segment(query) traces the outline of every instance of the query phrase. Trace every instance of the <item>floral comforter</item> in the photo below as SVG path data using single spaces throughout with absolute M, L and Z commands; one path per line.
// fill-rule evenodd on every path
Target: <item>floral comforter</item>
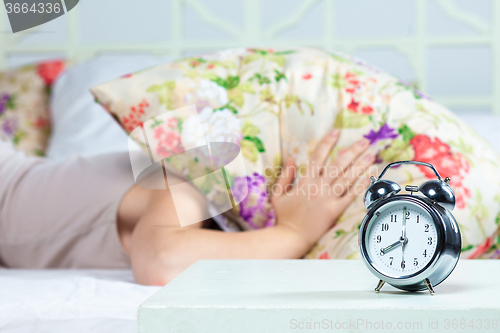
M 240 203 L 216 219 L 225 230 L 266 228 L 275 224 L 275 215 L 269 201 L 269 192 L 285 159 L 293 158 L 298 166 L 305 166 L 309 156 L 321 137 L 334 127 L 342 130 L 340 141 L 332 153 L 333 158 L 354 142 L 364 136 L 370 140 L 372 152 L 376 153 L 378 172 L 388 163 L 399 160 L 415 160 L 432 163 L 443 177 L 449 177 L 458 202 L 453 213 L 460 226 L 463 240 L 463 256 L 467 258 L 500 258 L 500 156 L 476 133 L 450 111 L 394 77 L 358 60 L 339 54 L 304 48 L 283 50 L 265 49 L 233 49 L 198 57 L 193 57 L 128 75 L 115 81 L 93 88 L 96 98 L 121 124 L 129 133 L 157 115 L 192 104 L 196 105 L 206 141 L 231 142 L 240 146 L 245 165 L 250 172 L 246 175 L 228 174 L 232 194 Z M 150 125 L 154 138 L 149 144 L 155 155 L 166 157 L 171 166 L 193 182 L 213 203 L 218 201 L 214 184 L 198 183 L 191 173 L 198 160 L 187 157 L 168 159 L 202 137 L 196 137 L 189 122 L 172 116 L 161 127 L 158 122 Z M 358 197 L 343 214 L 334 227 L 325 234 L 307 254 L 305 258 L 359 258 L 357 236 L 361 221 L 366 213 L 362 197 Z M 402 166 L 388 172 L 386 176 L 402 185 L 417 185 L 435 177 L 431 170 L 418 166 Z M 249 186 L 249 196 L 240 196 L 239 189 Z

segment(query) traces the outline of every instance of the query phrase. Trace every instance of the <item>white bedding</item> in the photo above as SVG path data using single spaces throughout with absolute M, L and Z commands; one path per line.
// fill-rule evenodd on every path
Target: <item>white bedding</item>
M 122 333 L 137 332 L 136 322 L 138 305 L 161 288 L 159 287 L 143 286 L 133 283 L 132 272 L 127 270 L 20 270 L 0 269 L 0 332 L 4 333 L 45 332 L 55 333 L 60 332 L 68 333 L 85 332 L 117 332 Z

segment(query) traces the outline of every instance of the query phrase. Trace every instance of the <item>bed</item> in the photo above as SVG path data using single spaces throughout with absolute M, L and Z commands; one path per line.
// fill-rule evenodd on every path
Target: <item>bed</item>
M 498 51 L 498 20 L 482 19 L 477 9 L 464 11 L 452 1 L 418 2 L 414 23 L 408 23 L 405 14 L 412 3 L 395 6 L 394 0 L 376 4 L 384 10 L 359 12 L 360 3 L 367 5 L 367 1 L 356 2 L 312 1 L 283 6 L 283 2 L 246 1 L 243 7 L 234 2 L 229 6 L 227 2 L 204 4 L 200 0 L 174 2 L 178 5 L 155 11 L 160 15 L 149 15 L 149 24 L 137 25 L 137 18 L 145 8 L 151 8 L 152 2 L 140 7 L 129 6 L 122 9 L 122 21 L 110 20 L 105 15 L 115 9 L 115 1 L 103 1 L 103 10 L 96 12 L 93 2 L 81 3 L 64 18 L 42 26 L 42 31 L 26 34 L 27 40 L 6 34 L 1 36 L 0 67 L 67 55 L 79 62 L 99 52 L 113 54 L 74 67 L 74 76 L 66 78 L 68 84 L 55 87 L 52 103 L 55 121 L 45 155 L 54 160 L 64 160 L 77 149 L 80 154 L 88 156 L 128 150 L 126 135 L 92 98 L 87 89 L 126 73 L 179 57 L 261 40 L 284 45 L 306 44 L 317 47 L 340 49 L 373 60 L 381 58 L 380 65 L 392 65 L 403 74 L 414 70 L 422 81 L 435 87 L 449 79 L 447 74 L 456 73 L 452 64 L 466 62 L 470 73 L 482 73 L 485 68 L 496 74 L 491 79 L 492 88 L 483 95 L 465 95 L 458 92 L 440 99 L 461 110 L 460 116 L 500 153 L 499 81 L 498 56 L 489 56 L 488 49 Z M 136 332 L 137 306 L 161 288 L 134 285 L 131 271 L 113 270 L 21 270 L 0 268 L 0 332 Z M 167 22 L 186 29 L 175 31 L 169 38 L 169 27 L 161 25 Z M 158 54 L 168 54 L 172 58 L 136 55 L 150 50 Z M 255 24 L 245 24 L 239 22 L 254 22 L 255 17 L 264 22 L 265 29 Z M 498 16 L 500 11 L 486 8 L 486 13 Z M 457 54 L 452 61 L 444 56 L 450 52 Z M 486 107 L 497 113 L 475 112 Z M 71 121 L 79 114 L 78 127 Z M 54 96 L 63 89 L 65 98 Z M 452 32 L 452 39 L 448 37 L 446 28 Z M 314 28 L 324 20 L 323 28 Z M 401 19 L 384 19 L 387 15 Z M 113 36 L 112 31 L 118 31 L 120 36 Z M 253 10 L 262 6 L 262 13 Z M 166 1 L 160 6 L 170 6 Z M 142 33 L 134 31 L 143 27 Z M 426 20 L 426 13 L 433 16 Z
M 0 269 L 0 331 L 21 333 L 28 332 L 48 332 L 52 333 L 63 332 L 119 332 L 124 333 L 137 331 L 136 322 L 138 305 L 161 288 L 134 284 L 132 272 L 128 270 L 32 270 Z
M 137 307 L 160 288 L 134 284 L 131 270 L 28 270 L 0 269 L 0 332 L 137 332 Z M 88 90 L 92 86 L 115 78 L 127 72 L 134 71 L 168 61 L 164 58 L 138 56 L 122 58 L 119 63 L 116 57 L 100 57 L 88 62 L 73 66 L 54 87 L 51 101 L 53 118 L 52 131 L 46 153 L 48 157 L 54 160 L 64 160 L 76 151 L 80 154 L 88 156 L 128 150 L 126 135 L 116 122 L 95 103 Z M 500 122 L 500 116 L 492 114 L 462 113 L 461 117 L 495 147 L 500 153 L 500 134 L 495 125 Z

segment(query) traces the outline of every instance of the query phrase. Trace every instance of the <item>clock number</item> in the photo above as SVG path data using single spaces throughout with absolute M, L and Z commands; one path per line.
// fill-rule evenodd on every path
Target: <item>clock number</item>
M 405 267 L 405 263 L 404 259 L 401 263 L 401 268 L 404 269 Z
M 417 215 L 416 219 L 416 223 L 419 223 L 419 215 Z
M 418 266 L 418 263 L 417 258 L 414 258 L 414 263 L 413 261 L 414 266 Z
M 423 253 L 423 256 L 426 257 L 427 257 L 427 253 L 426 248 Z
M 377 239 L 377 243 L 380 243 L 381 241 L 381 235 L 379 235 L 375 238 Z
M 380 250 L 380 254 L 381 256 L 385 255 L 385 254 L 382 248 Z
M 428 245 L 432 245 L 432 237 L 429 237 L 428 240 Z
M 389 258 L 390 260 L 390 264 L 392 267 L 393 259 L 395 258 L 391 257 Z
M 410 211 L 407 211 L 406 214 L 406 219 L 410 219 Z
M 425 227 L 425 232 L 429 232 L 429 224 L 426 224 Z
M 395 215 L 391 215 L 391 222 L 397 222 L 397 216 Z
M 389 227 L 389 224 L 385 223 L 381 225 L 381 227 L 382 231 L 388 231 Z

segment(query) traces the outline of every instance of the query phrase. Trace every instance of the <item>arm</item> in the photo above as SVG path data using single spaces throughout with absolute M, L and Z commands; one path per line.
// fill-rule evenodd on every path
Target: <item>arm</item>
M 148 212 L 140 219 L 132 235 L 130 251 L 133 271 L 136 281 L 142 284 L 163 285 L 167 283 L 198 259 L 263 259 L 300 258 L 307 250 L 296 235 L 284 228 L 278 226 L 251 231 L 230 233 L 217 230 L 203 229 L 204 222 L 180 228 L 169 191 L 162 191 L 153 194 Z
M 332 133 L 323 139 L 311 157 L 311 165 L 328 166 L 324 170 L 311 169 L 306 176 L 300 176 L 298 182 L 293 182 L 296 175 L 294 164 L 290 161 L 276 184 L 286 191 L 276 191 L 271 200 L 276 212 L 277 222 L 274 227 L 250 231 L 232 233 L 203 229 L 206 223 L 202 222 L 180 228 L 170 191 L 149 191 L 146 208 L 138 214 L 140 220 L 130 233 L 129 249 L 135 278 L 138 283 L 164 285 L 198 259 L 276 259 L 301 258 L 327 230 L 333 226 L 338 218 L 360 191 L 353 190 L 359 183 L 363 190 L 368 184 L 367 176 L 361 183 L 359 178 L 375 158 L 371 155 L 361 156 L 369 146 L 365 139 L 350 148 L 332 163 L 327 162 L 330 153 L 338 138 L 338 133 Z M 192 214 L 198 214 L 201 218 L 207 208 L 203 197 L 193 188 L 193 193 L 187 194 L 183 201 L 192 208 Z M 313 185 L 323 189 L 326 183 L 335 191 L 316 194 L 309 193 Z

